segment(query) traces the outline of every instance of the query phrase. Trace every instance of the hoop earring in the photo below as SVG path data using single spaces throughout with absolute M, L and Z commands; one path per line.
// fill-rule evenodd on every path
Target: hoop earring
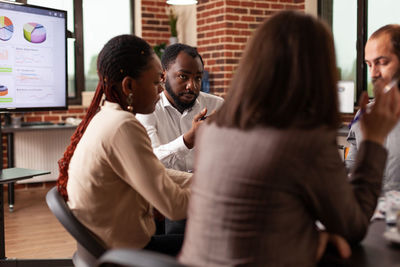
M 127 104 L 127 109 L 129 112 L 133 112 L 133 105 L 132 107 L 133 99 L 133 94 L 131 93 L 129 93 L 127 100 L 128 106 Z

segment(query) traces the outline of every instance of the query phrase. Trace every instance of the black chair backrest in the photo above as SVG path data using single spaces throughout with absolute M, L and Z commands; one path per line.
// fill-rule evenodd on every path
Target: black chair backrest
M 145 250 L 127 249 L 112 249 L 103 254 L 98 261 L 98 267 L 123 267 L 121 266 L 128 267 L 183 267 L 185 266 L 179 263 L 173 258 L 169 256 L 154 252 Z
M 81 223 L 77 219 L 73 214 L 66 203 L 63 198 L 57 190 L 57 187 L 53 187 L 46 195 L 46 201 L 49 208 L 59 221 L 70 234 L 74 237 L 77 242 L 96 258 L 99 258 L 107 249 L 103 242 L 87 228 Z

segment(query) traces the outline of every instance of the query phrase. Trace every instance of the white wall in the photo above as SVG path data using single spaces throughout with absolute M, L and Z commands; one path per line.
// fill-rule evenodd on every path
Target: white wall
M 197 22 L 196 18 L 197 14 L 196 5 L 182 5 L 180 6 L 174 6 L 174 9 L 178 17 L 177 26 L 178 38 L 179 42 L 192 46 L 197 47 Z
M 312 14 L 310 15 L 318 16 L 318 6 L 317 4 L 318 0 L 305 0 L 305 13 Z
M 140 1 L 136 0 L 135 2 L 134 0 L 135 10 L 135 25 L 134 34 L 139 37 L 142 37 L 142 24 L 141 19 L 142 21 L 141 10 L 141 0 Z

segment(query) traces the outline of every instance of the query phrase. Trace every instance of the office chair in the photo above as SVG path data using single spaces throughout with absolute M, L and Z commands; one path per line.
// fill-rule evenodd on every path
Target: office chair
M 57 190 L 57 187 L 53 187 L 46 195 L 46 201 L 49 208 L 63 226 L 74 238 L 77 242 L 77 249 L 72 258 L 74 265 L 79 267 L 94 266 L 97 260 L 107 249 L 104 243 L 87 228 L 77 220 L 62 197 Z
M 103 254 L 98 261 L 98 267 L 156 267 L 184 267 L 173 258 L 169 256 L 154 252 L 146 250 L 126 249 L 112 249 Z

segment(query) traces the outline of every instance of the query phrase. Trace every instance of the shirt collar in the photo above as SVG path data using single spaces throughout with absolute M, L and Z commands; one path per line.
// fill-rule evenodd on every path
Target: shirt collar
M 161 96 L 160 100 L 164 108 L 165 107 L 170 106 L 174 108 L 167 98 L 166 95 L 165 91 L 164 90 L 161 94 Z
M 105 100 L 101 108 L 102 110 L 103 108 L 108 109 L 108 108 L 111 109 L 122 110 L 122 109 L 118 103 L 117 103 L 106 101 Z

